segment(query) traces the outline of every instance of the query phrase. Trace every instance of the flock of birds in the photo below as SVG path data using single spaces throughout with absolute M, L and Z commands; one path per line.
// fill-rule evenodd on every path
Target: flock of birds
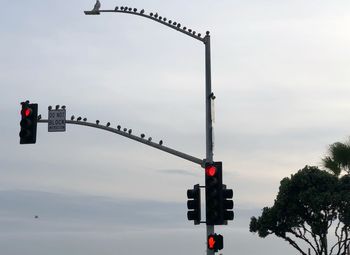
M 130 136 L 132 133 L 132 129 L 123 128 L 123 130 L 120 125 L 118 125 L 117 128 L 118 131 L 124 130 L 122 131 L 127 132 Z M 82 121 L 87 122 L 87 118 L 83 118 L 79 116 L 76 120 L 76 121 Z M 70 119 L 72 121 L 74 121 L 75 120 L 75 116 L 73 114 Z M 143 140 L 145 137 L 145 133 L 144 135 L 143 132 L 140 136 Z M 158 143 L 159 145 L 163 145 L 163 141 L 161 139 Z M 110 127 L 111 123 L 109 122 L 107 122 L 106 125 L 106 127 Z M 56 105 L 55 108 L 57 110 L 59 110 L 60 106 L 61 105 Z M 147 139 L 150 143 L 152 141 L 152 137 L 150 137 Z M 96 120 L 96 125 L 99 125 L 100 123 L 100 121 L 98 120 Z M 61 106 L 61 109 L 66 109 L 66 106 L 62 105 L 64 106 Z M 49 106 L 48 109 L 49 111 L 52 110 L 52 106 Z M 38 115 L 38 120 L 39 120 L 43 117 L 40 115 Z
M 118 125 L 117 128 L 118 131 L 124 130 L 122 131 L 127 132 L 130 136 L 132 133 L 132 129 L 123 128 L 123 130 L 120 125 Z M 79 116 L 76 120 L 76 121 L 82 121 L 82 119 L 85 123 L 87 120 L 87 118 L 83 118 Z M 73 114 L 70 119 L 72 121 L 74 121 L 75 120 L 75 116 Z M 143 140 L 145 137 L 145 133 L 144 135 L 143 132 L 140 136 Z M 111 123 L 109 122 L 107 122 L 106 125 L 106 127 L 110 127 Z M 163 145 L 163 141 L 161 139 L 159 142 L 159 145 Z M 98 120 L 96 120 L 96 125 L 99 125 L 100 123 L 100 121 Z M 150 142 L 152 141 L 152 137 L 149 137 L 148 140 Z
M 175 27 L 178 29 L 182 29 L 182 30 L 200 38 L 202 36 L 199 32 L 198 35 L 195 30 L 189 29 L 185 26 L 181 26 L 181 24 L 175 21 L 169 20 L 165 17 L 160 16 L 158 13 L 152 13 L 152 12 L 148 15 L 152 18 L 162 22 L 166 23 Z M 145 13 L 145 10 L 143 9 L 138 13 L 138 9 L 125 6 L 118 7 L 118 6 L 113 10 L 118 11 L 133 13 L 137 13 L 143 15 L 147 15 Z M 99 0 L 97 0 L 94 7 L 92 11 L 97 12 L 100 10 L 101 4 Z M 206 35 L 209 35 L 210 32 L 208 31 L 207 30 Z

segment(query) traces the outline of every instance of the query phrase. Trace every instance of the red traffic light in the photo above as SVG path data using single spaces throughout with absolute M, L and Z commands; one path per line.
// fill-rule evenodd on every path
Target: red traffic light
M 23 117 L 29 117 L 32 113 L 32 109 L 30 108 L 26 108 L 22 109 L 21 113 Z
M 207 167 L 206 166 L 205 172 L 206 170 L 206 175 L 212 177 L 214 177 L 216 175 L 217 171 L 216 167 L 212 165 L 211 165 Z

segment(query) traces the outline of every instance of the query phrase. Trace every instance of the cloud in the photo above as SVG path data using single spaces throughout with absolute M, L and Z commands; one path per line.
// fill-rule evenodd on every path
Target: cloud
M 197 173 L 190 172 L 185 170 L 175 169 L 164 169 L 162 170 L 158 170 L 156 171 L 163 174 L 180 175 L 186 175 L 195 176 L 199 176 L 199 172 Z

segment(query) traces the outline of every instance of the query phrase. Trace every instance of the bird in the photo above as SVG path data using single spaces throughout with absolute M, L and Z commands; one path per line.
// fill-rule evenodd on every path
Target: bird
M 79 121 L 83 118 L 79 116 L 77 119 L 77 121 Z
M 60 106 L 58 104 L 57 106 L 56 104 L 55 109 L 58 110 Z
M 120 130 L 121 128 L 120 124 L 119 126 L 118 124 L 117 129 Z
M 183 29 L 184 30 L 188 29 L 184 26 Z
M 198 33 L 198 37 L 201 37 L 201 35 L 202 34 Z
M 110 122 L 107 122 L 106 126 L 109 127 L 110 126 Z
M 101 6 L 101 4 L 99 0 L 97 0 L 92 11 L 99 11 L 99 10 Z
M 64 105 L 60 107 L 63 109 L 66 109 L 66 106 Z
M 84 118 L 83 121 L 86 122 L 87 120 L 87 118 Z
M 142 133 L 141 136 L 141 138 L 144 138 L 145 136 L 146 135 Z
M 188 29 L 188 32 L 191 33 L 192 31 L 192 29 Z
M 150 13 L 151 18 L 153 15 L 153 13 Z
M 75 116 L 73 114 L 71 117 L 72 122 L 74 120 Z
M 96 123 L 98 126 L 100 121 L 98 119 L 97 121 L 96 119 Z
M 130 135 L 132 133 L 132 129 L 129 129 L 128 132 Z
M 40 120 L 42 118 L 41 114 L 40 116 L 39 114 L 37 119 Z
M 143 13 L 145 12 L 143 8 L 140 12 L 141 14 L 145 14 Z
M 127 9 L 130 11 L 132 11 L 132 8 Z
M 119 8 L 117 5 L 115 8 L 115 10 L 116 12 Z
M 126 132 L 127 130 L 127 128 L 124 128 L 123 131 Z
M 137 8 L 134 8 L 133 11 L 136 12 L 137 12 Z
M 173 22 L 173 25 L 176 26 L 177 24 L 177 22 Z
M 52 110 L 52 106 L 48 106 L 48 110 Z
M 158 17 L 158 13 L 157 12 L 154 16 L 156 19 Z
M 179 24 L 178 22 L 177 27 L 180 28 L 181 26 L 180 22 Z
M 165 16 L 163 19 L 164 23 L 167 19 Z
M 161 139 L 159 142 L 159 145 L 162 145 L 163 143 L 163 141 Z
M 149 137 L 148 140 L 150 143 L 152 141 L 152 137 Z
M 170 24 L 173 22 L 170 20 L 167 22 Z
M 34 218 L 37 219 L 40 217 L 37 215 L 35 215 Z

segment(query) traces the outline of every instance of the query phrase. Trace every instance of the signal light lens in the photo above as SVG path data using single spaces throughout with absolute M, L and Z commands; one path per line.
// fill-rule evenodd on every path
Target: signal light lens
M 206 168 L 206 175 L 212 177 L 216 175 L 217 171 L 216 167 L 214 166 L 210 166 Z
M 210 249 L 214 249 L 215 247 L 215 242 L 216 244 L 215 237 L 213 236 L 209 236 L 208 241 L 209 250 Z
M 25 117 L 29 117 L 31 115 L 32 111 L 30 108 L 26 108 L 22 110 L 22 115 Z

